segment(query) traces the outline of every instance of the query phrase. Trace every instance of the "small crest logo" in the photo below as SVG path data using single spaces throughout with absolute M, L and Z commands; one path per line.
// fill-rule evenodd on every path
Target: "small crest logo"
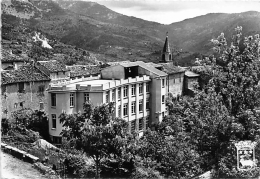
M 237 151 L 237 166 L 238 170 L 247 170 L 251 169 L 255 167 L 257 162 L 256 163 L 255 156 L 255 147 L 257 143 L 258 142 L 246 141 L 242 141 L 235 143 L 235 144 Z

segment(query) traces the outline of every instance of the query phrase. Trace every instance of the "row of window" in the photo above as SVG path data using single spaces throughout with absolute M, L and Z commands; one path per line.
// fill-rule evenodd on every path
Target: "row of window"
M 144 122 L 144 118 L 136 119 L 132 121 L 131 122 L 131 132 L 134 132 L 136 129 L 136 120 L 139 120 L 139 124 L 138 129 L 140 131 L 144 129 L 145 126 L 146 130 L 148 128 L 149 120 L 149 116 L 146 117 L 146 122 L 145 120 Z M 56 114 L 53 114 L 51 115 L 52 119 L 52 129 L 56 129 L 56 124 L 57 120 L 56 118 Z M 143 123 L 145 122 L 145 124 Z
M 53 107 L 56 106 L 56 95 L 57 94 L 53 93 L 51 95 L 51 104 Z M 74 107 L 74 93 L 70 93 L 70 107 Z M 90 100 L 89 93 L 84 93 L 84 97 L 85 101 L 89 101 Z M 107 92 L 106 95 L 106 101 L 108 104 L 109 100 L 109 92 Z M 112 101 L 116 100 L 115 99 L 115 92 L 113 89 L 112 96 Z M 164 105 L 165 101 L 165 95 L 162 95 L 162 102 Z M 147 98 L 146 105 L 147 103 L 146 108 L 149 108 L 149 101 Z M 133 106 L 135 106 L 135 102 L 132 102 L 132 109 L 134 108 Z M 140 104 L 142 104 L 142 102 L 140 102 L 141 101 L 143 100 L 139 100 L 139 107 L 140 110 Z
M 57 94 L 53 93 L 51 95 L 51 106 L 55 107 L 56 105 L 56 95 Z M 70 93 L 70 107 L 74 107 L 74 93 Z M 124 86 L 123 89 L 124 90 L 123 93 L 123 97 L 127 97 L 128 93 L 128 86 Z M 84 93 L 84 100 L 85 102 L 90 100 L 90 98 L 89 93 Z M 135 95 L 135 91 L 136 85 L 132 85 L 131 88 L 131 93 L 133 97 Z M 139 84 L 139 94 L 142 94 L 143 90 L 143 85 L 141 84 Z M 118 90 L 118 98 L 120 101 L 121 95 L 121 87 L 119 87 Z M 112 92 L 112 101 L 115 101 L 115 89 L 113 89 Z M 109 101 L 109 91 L 107 91 L 106 94 L 106 103 L 110 102 Z M 146 88 L 146 92 L 149 92 L 149 86 L 147 82 Z
M 124 103 L 123 106 L 123 116 L 127 116 L 128 114 L 128 103 Z M 136 101 L 133 101 L 131 104 L 131 114 L 135 114 L 136 112 Z M 139 102 L 138 107 L 139 113 L 142 113 L 143 111 L 143 99 L 140 99 Z M 119 105 L 118 108 L 118 116 L 121 117 L 121 105 Z M 149 110 L 149 100 L 147 97 L 146 104 L 146 110 Z
M 132 133 L 136 130 L 142 131 L 145 127 L 147 129 L 148 128 L 149 120 L 149 116 L 147 116 L 145 121 L 144 120 L 144 118 L 142 118 L 136 119 L 131 121 L 131 133 Z M 138 128 L 136 128 L 137 126 L 136 125 L 136 121 L 139 120 L 138 123 L 139 121 L 138 125 L 139 124 Z M 145 122 L 145 124 L 143 123 Z
M 167 85 L 167 81 L 164 79 L 162 79 L 162 86 L 164 89 L 165 85 Z M 173 83 L 174 85 L 177 81 L 178 80 L 174 78 L 173 81 Z M 182 82 L 182 78 L 180 76 L 179 80 L 180 84 Z
M 18 92 L 20 93 L 24 93 L 25 91 L 25 83 L 21 82 L 19 83 L 18 84 Z M 38 87 L 38 93 L 42 95 L 44 94 L 45 89 L 45 85 L 41 85 L 39 86 Z M 4 92 L 6 91 L 6 88 L 3 89 L 5 89 Z

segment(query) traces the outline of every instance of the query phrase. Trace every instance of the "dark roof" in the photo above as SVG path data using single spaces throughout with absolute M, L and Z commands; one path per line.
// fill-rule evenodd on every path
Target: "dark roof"
M 100 66 L 94 66 L 78 65 L 74 65 L 72 66 L 67 66 L 67 69 L 70 70 L 70 77 L 79 77 L 84 76 L 95 75 L 100 74 L 101 68 Z
M 65 64 L 63 64 L 55 60 L 51 60 L 49 61 L 38 61 L 39 64 L 45 67 L 48 71 L 52 73 L 53 72 L 63 72 L 68 71 L 68 68 L 67 70 Z
M 163 66 L 162 71 L 163 71 L 168 74 L 172 74 L 177 73 L 185 72 L 185 69 L 179 67 L 172 64 L 174 63 L 170 62 L 168 63 L 158 63 L 161 64 Z
M 145 62 L 141 61 L 135 61 L 137 62 L 122 63 L 120 63 L 121 66 L 126 67 L 140 66 L 141 67 L 159 76 L 166 76 L 168 75 L 164 72 L 157 69 L 150 65 L 147 65 Z
M 4 49 L 1 50 L 2 56 L 1 62 L 3 63 L 4 61 L 4 63 L 19 62 L 25 62 L 29 61 L 29 58 L 27 57 L 16 55 L 11 53 Z
M 166 36 L 165 43 L 164 42 L 163 52 L 170 52 L 170 46 L 168 40 L 168 36 Z
M 43 73 L 33 65 L 31 64 L 26 64 L 28 65 L 23 65 L 18 68 L 17 70 L 3 71 L 1 72 L 1 76 L 2 84 L 8 84 L 22 82 L 42 81 L 50 81 L 50 78 Z

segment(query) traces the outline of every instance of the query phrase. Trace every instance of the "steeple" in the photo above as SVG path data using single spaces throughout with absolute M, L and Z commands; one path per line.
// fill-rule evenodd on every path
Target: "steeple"
M 170 52 L 170 46 L 168 40 L 168 31 L 166 34 L 166 37 L 163 49 L 163 53 L 168 52 Z
M 172 56 L 169 43 L 168 38 L 168 31 L 166 34 L 166 37 L 162 53 L 162 62 L 165 62 L 172 61 Z

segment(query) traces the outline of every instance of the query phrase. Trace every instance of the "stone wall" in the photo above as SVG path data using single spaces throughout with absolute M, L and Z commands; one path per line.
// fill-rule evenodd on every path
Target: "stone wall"
M 183 91 L 184 73 L 183 71 L 182 73 L 170 74 L 169 74 L 168 78 L 169 82 L 168 80 L 169 93 L 172 93 L 173 96 L 176 97 L 179 95 L 181 96 Z
M 33 110 L 43 110 L 47 112 L 48 109 L 47 104 L 47 93 L 46 89 L 48 88 L 49 82 L 50 81 L 42 81 L 40 82 L 25 82 L 24 85 L 24 90 L 20 92 L 18 91 L 19 89 L 19 83 L 8 84 L 6 85 L 1 85 L 2 95 L 1 93 L 2 107 L 2 117 L 10 118 L 12 112 L 23 108 L 29 108 Z

